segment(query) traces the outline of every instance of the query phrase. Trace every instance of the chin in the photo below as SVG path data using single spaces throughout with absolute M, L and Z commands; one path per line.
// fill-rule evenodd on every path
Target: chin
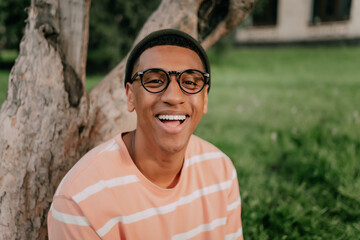
M 185 149 L 187 145 L 187 140 L 186 142 L 182 142 L 174 140 L 170 140 L 165 142 L 158 146 L 165 152 L 170 153 L 177 153 Z

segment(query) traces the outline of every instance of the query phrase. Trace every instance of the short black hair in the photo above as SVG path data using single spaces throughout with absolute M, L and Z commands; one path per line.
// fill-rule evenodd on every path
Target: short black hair
M 157 46 L 166 45 L 170 45 L 182 47 L 190 49 L 194 51 L 200 58 L 204 66 L 206 72 L 210 74 L 210 65 L 208 57 L 205 51 L 202 47 L 199 42 L 189 35 L 181 31 L 174 29 L 164 29 L 152 33 L 148 35 L 143 39 L 134 47 L 129 56 L 127 61 L 126 68 L 124 85 L 126 88 L 126 83 L 131 81 L 131 75 L 135 64 L 142 53 L 147 49 Z M 209 85 L 208 92 L 210 88 L 210 77 L 209 79 Z

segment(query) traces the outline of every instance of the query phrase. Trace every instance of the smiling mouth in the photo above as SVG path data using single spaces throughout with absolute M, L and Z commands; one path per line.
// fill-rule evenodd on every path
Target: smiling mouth
M 181 124 L 185 121 L 187 117 L 190 117 L 187 115 L 157 115 L 157 117 L 160 121 L 164 123 L 173 122 L 177 122 Z

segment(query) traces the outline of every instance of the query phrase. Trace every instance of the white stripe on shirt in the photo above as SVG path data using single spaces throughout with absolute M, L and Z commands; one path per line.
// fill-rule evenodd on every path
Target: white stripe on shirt
M 237 178 L 237 173 L 235 168 L 232 173 L 232 179 L 233 179 Z
M 140 221 L 151 217 L 157 215 L 161 215 L 166 214 L 175 210 L 179 206 L 187 204 L 201 197 L 224 190 L 230 188 L 232 183 L 233 179 L 232 179 L 197 190 L 186 196 L 182 197 L 177 201 L 167 205 L 155 208 L 150 208 L 140 212 L 135 213 L 131 215 L 125 216 L 119 216 L 111 219 L 107 222 L 101 228 L 96 231 L 101 238 L 110 231 L 118 222 L 122 222 L 124 224 L 128 224 Z
M 228 158 L 223 152 L 208 152 L 210 153 L 199 154 L 201 155 L 196 155 L 186 160 L 184 166 L 185 168 L 194 164 L 197 163 L 208 160 L 219 158 L 223 157 Z
M 106 188 L 110 188 L 128 184 L 140 181 L 136 175 L 129 175 L 127 176 L 119 177 L 107 180 L 101 180 L 95 184 L 90 186 L 86 188 L 82 191 L 73 196 L 72 199 L 77 203 L 78 203 L 86 199 L 92 195 L 97 193 L 101 191 Z
M 234 240 L 241 236 L 242 234 L 242 228 L 240 227 L 237 232 L 229 234 L 228 233 L 225 237 L 225 240 Z
M 227 211 L 230 211 L 235 209 L 241 204 L 241 200 L 242 199 L 238 198 L 239 199 L 234 202 L 228 205 L 227 206 Z
M 109 152 L 114 151 L 118 149 L 120 149 L 120 148 L 116 142 L 115 139 L 112 139 L 109 144 L 108 144 L 104 147 L 105 148 L 98 152 L 97 155 L 99 155 L 104 152 L 108 152 L 109 150 Z
M 52 207 L 50 210 L 51 210 L 51 213 L 54 218 L 59 221 L 67 224 L 71 224 L 81 226 L 89 226 L 90 224 L 88 220 L 85 216 L 77 216 L 59 212 L 57 211 Z
M 201 233 L 208 231 L 214 230 L 216 227 L 225 225 L 226 223 L 227 218 L 226 217 L 224 218 L 220 218 L 216 219 L 211 222 L 207 224 L 203 224 L 187 232 L 178 234 L 173 236 L 172 239 L 173 240 L 185 240 L 190 239 Z

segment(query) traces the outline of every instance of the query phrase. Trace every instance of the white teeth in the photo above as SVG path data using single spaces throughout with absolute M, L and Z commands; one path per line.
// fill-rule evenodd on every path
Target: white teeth
M 186 116 L 184 115 L 158 115 L 158 118 L 161 120 L 185 120 L 186 118 Z

